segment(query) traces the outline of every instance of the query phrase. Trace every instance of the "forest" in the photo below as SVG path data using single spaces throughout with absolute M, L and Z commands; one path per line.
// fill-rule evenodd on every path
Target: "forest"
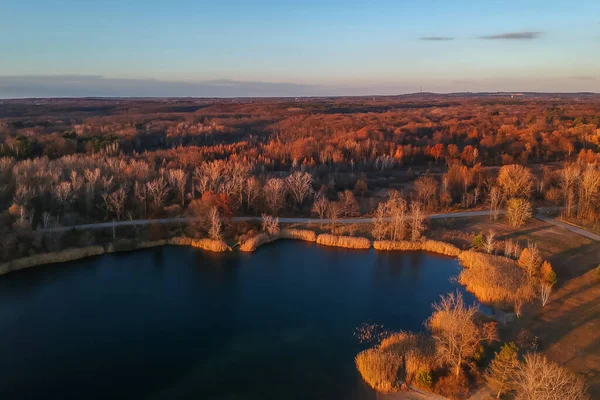
M 522 225 L 537 206 L 555 206 L 568 219 L 597 228 L 600 208 L 600 96 L 590 94 L 570 95 L 444 95 L 418 94 L 394 97 L 354 98 L 246 99 L 43 99 L 5 100 L 0 103 L 0 228 L 4 260 L 62 247 L 53 236 L 36 240 L 35 232 L 45 228 L 103 221 L 144 219 L 171 216 L 207 216 L 206 224 L 197 224 L 196 237 L 221 236 L 221 227 L 229 228 L 228 218 L 235 215 L 314 216 L 333 219 L 363 215 L 386 218 L 398 213 L 398 198 L 404 211 L 424 214 L 444 210 L 489 208 L 493 214 L 507 206 L 511 224 Z M 393 231 L 388 237 L 395 241 L 416 233 Z M 210 216 L 213 207 L 220 231 L 211 230 Z M 384 228 L 373 233 L 377 240 L 387 238 Z

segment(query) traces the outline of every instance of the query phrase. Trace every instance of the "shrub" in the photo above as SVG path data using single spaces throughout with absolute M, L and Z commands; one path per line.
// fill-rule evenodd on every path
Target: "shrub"
M 320 234 L 317 238 L 317 243 L 320 244 L 330 246 L 359 249 L 369 249 L 371 246 L 371 242 L 368 238 L 360 237 L 342 236 L 327 234 Z
M 461 400 L 469 398 L 469 388 L 468 383 L 466 378 L 462 373 L 458 376 L 451 374 L 451 375 L 442 377 L 438 380 L 435 386 L 434 391 L 439 394 L 449 399 L 456 400 Z
M 431 374 L 427 371 L 419 371 L 417 375 L 416 384 L 418 386 L 425 389 L 430 389 L 432 386 L 432 379 Z
M 484 239 L 483 235 L 479 234 L 473 238 L 472 247 L 476 249 L 483 247 L 485 242 Z
M 379 392 L 385 393 L 394 391 L 399 389 L 398 373 L 402 364 L 402 358 L 393 352 L 389 351 L 383 351 L 379 349 L 367 349 L 358 354 L 355 359 L 356 366 L 363 379 L 370 387 Z

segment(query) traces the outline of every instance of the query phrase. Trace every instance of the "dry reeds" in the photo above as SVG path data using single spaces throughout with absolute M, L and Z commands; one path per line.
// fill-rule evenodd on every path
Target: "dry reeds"
M 226 242 L 222 240 L 208 239 L 195 239 L 183 237 L 174 237 L 169 240 L 169 244 L 173 245 L 188 246 L 198 248 L 215 252 L 224 252 L 230 250 L 230 249 Z
M 241 243 L 239 249 L 244 252 L 252 252 L 262 245 L 281 239 L 290 239 L 315 242 L 316 240 L 316 236 L 315 232 L 309 230 L 293 229 L 281 229 L 278 233 L 271 235 L 265 232 L 257 234 Z
M 392 250 L 405 251 L 426 251 L 451 256 L 458 256 L 462 251 L 455 246 L 445 242 L 431 240 L 419 241 L 397 241 L 384 240 L 380 241 L 375 241 L 372 246 L 377 250 L 383 250 L 388 251 Z
M 92 256 L 100 255 L 106 252 L 104 246 L 89 246 L 87 247 L 75 248 L 67 249 L 55 252 L 39 254 L 14 260 L 6 263 L 0 264 L 0 274 L 2 274 L 44 264 L 58 263 L 72 261 Z
M 371 246 L 371 242 L 368 238 L 361 237 L 341 236 L 329 234 L 320 234 L 317 238 L 317 243 L 328 246 L 340 247 L 344 248 L 363 249 L 369 249 Z
M 429 373 L 436 365 L 435 344 L 431 336 L 405 332 L 399 332 L 384 338 L 378 346 L 359 353 L 355 359 L 357 368 L 366 383 L 378 392 L 390 392 L 398 390 L 400 381 L 411 383 L 415 382 L 419 373 L 424 372 Z
M 314 242 L 317 240 L 317 236 L 315 232 L 310 230 L 294 229 L 284 229 L 279 232 L 280 238 L 285 239 L 293 239 Z
M 394 352 L 388 351 L 384 351 L 375 348 L 364 350 L 355 357 L 355 363 L 358 370 L 364 380 L 370 387 L 379 392 L 386 393 L 395 391 L 399 389 L 398 380 L 398 374 L 402 364 L 402 357 Z
M 459 281 L 467 290 L 475 295 L 479 301 L 490 304 L 511 305 L 521 302 L 527 302 L 532 299 L 534 292 L 524 270 L 520 268 L 514 260 L 504 257 L 471 251 L 463 251 L 457 257 L 464 268 L 459 277 Z

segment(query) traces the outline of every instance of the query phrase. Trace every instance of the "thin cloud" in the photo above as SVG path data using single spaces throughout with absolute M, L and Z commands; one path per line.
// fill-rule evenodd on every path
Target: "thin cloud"
M 537 39 L 541 34 L 541 32 L 526 31 L 522 32 L 512 32 L 490 35 L 480 36 L 479 39 L 490 40 L 528 40 Z
M 437 36 L 425 36 L 427 37 L 423 37 L 419 38 L 419 40 L 426 41 L 450 41 L 455 39 L 453 37 Z

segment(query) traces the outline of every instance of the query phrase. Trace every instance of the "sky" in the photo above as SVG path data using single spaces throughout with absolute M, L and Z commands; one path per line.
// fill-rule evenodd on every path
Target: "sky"
M 439 0 L 371 0 L 252 0 L 242 1 L 220 0 L 0 0 L 0 97 L 143 96 L 184 96 L 207 97 L 264 96 L 381 95 L 419 92 L 476 92 L 481 91 L 600 92 L 600 0 Z

